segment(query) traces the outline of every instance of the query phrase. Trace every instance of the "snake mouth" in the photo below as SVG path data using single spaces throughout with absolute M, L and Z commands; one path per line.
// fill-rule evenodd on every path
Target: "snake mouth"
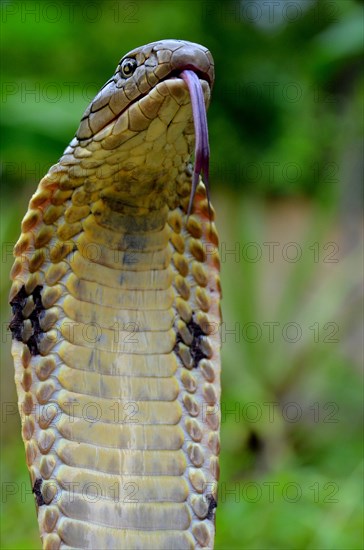
M 200 69 L 196 66 L 192 64 L 186 64 L 180 69 L 176 69 L 160 80 L 161 82 L 175 78 L 182 78 L 182 73 L 185 71 L 189 71 L 194 73 L 198 78 L 198 79 L 206 81 L 211 89 L 212 88 L 212 84 L 210 76 L 205 72 Z

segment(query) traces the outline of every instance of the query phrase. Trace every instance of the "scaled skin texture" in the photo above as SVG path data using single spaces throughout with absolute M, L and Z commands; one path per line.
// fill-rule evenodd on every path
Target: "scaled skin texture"
M 164 40 L 135 49 L 123 58 L 114 74 L 87 109 L 75 137 L 59 161 L 41 181 L 30 203 L 15 250 L 10 301 L 12 308 L 13 357 L 27 464 L 30 472 L 43 548 L 174 549 L 213 548 L 218 480 L 220 375 L 220 301 L 218 238 L 202 181 L 197 187 L 190 216 L 186 215 L 190 198 L 195 133 L 188 85 L 177 75 L 184 69 L 197 73 L 207 107 L 214 78 L 212 55 L 202 46 L 179 40 Z

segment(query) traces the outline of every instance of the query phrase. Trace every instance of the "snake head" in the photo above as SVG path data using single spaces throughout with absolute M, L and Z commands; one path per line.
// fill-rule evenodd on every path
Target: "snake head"
M 80 141 L 89 139 L 94 136 L 108 124 L 114 121 L 135 102 L 149 95 L 152 89 L 158 86 L 161 82 L 180 77 L 181 73 L 186 69 L 194 72 L 210 92 L 214 81 L 214 64 L 211 54 L 208 49 L 195 43 L 179 40 L 162 40 L 132 50 L 121 59 L 112 78 L 108 80 L 87 108 L 81 120 L 76 136 Z
M 178 173 L 182 171 L 189 162 L 195 145 L 195 162 L 188 213 L 190 213 L 193 199 L 198 184 L 200 172 L 202 173 L 208 194 L 208 172 L 209 150 L 206 113 L 214 80 L 214 62 L 208 49 L 195 43 L 179 40 L 162 40 L 132 50 L 121 59 L 112 78 L 106 83 L 85 111 L 76 134 L 79 146 L 87 146 L 93 140 L 100 141 L 105 150 L 129 151 L 127 167 L 134 165 L 135 171 L 129 169 L 127 177 L 141 182 L 145 179 L 163 181 L 163 177 L 175 180 Z M 130 148 L 133 137 L 138 148 Z M 123 180 L 124 164 L 119 171 Z

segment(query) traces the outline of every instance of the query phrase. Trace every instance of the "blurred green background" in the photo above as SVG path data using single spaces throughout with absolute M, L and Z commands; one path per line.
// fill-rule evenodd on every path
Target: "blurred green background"
M 2 391 L 2 424 L 1 469 L 2 485 L 2 549 L 40 549 L 33 500 L 30 490 L 18 420 L 7 320 L 8 273 L 12 263 L 10 251 L 19 234 L 21 218 L 41 176 L 55 163 L 72 137 L 87 104 L 113 72 L 120 57 L 133 47 L 163 38 L 179 38 L 198 42 L 210 48 L 216 63 L 216 81 L 209 113 L 211 156 L 211 187 L 221 241 L 223 301 L 222 447 L 216 549 L 360 549 L 364 547 L 362 517 L 362 325 L 362 134 L 363 78 L 361 74 L 362 51 L 363 3 L 351 0 L 329 1 L 200 2 L 196 1 L 13 2 L 4 0 L 2 4 L 2 82 L 1 121 L 2 175 L 1 226 L 3 246 L 1 267 L 2 329 L 1 369 Z

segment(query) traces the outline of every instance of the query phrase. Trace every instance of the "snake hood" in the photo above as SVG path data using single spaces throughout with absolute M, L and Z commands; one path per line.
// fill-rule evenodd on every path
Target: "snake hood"
M 190 550 L 213 547 L 217 498 L 220 410 L 220 294 L 218 240 L 207 190 L 199 173 L 208 178 L 208 148 L 206 114 L 213 78 L 213 65 L 210 53 L 200 45 L 168 39 L 133 50 L 122 59 L 115 73 L 88 107 L 75 136 L 56 165 L 43 177 L 31 199 L 14 252 L 10 298 L 13 314 L 10 324 L 17 391 L 27 463 L 37 509 L 39 528 L 44 550 L 74 548 Z M 194 173 L 189 167 L 195 141 Z

